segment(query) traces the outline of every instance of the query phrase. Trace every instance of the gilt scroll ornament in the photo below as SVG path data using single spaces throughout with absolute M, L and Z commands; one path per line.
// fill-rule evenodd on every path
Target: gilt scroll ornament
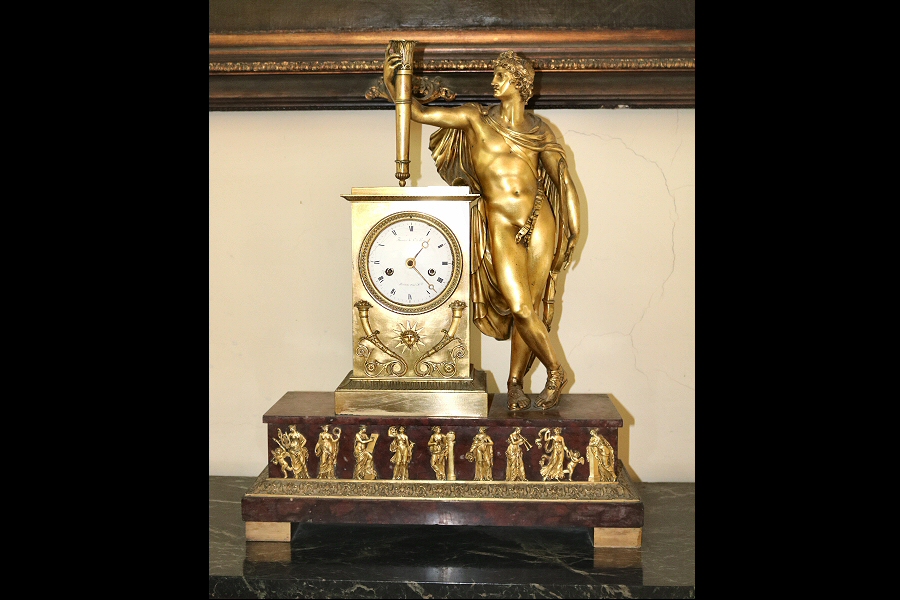
M 453 101 L 456 97 L 456 92 L 445 86 L 440 77 L 414 76 L 412 79 L 412 96 L 422 103 L 426 104 L 438 99 L 448 101 Z M 369 88 L 365 94 L 366 100 L 372 100 L 376 98 L 391 100 L 382 78 L 376 85 Z
M 456 299 L 448 305 L 452 314 L 450 323 L 446 329 L 442 329 L 442 338 L 433 346 L 422 354 L 415 363 L 414 372 L 417 376 L 426 377 L 436 376 L 443 377 L 455 377 L 458 372 L 457 361 L 468 357 L 468 350 L 465 343 L 456 336 L 466 303 Z M 354 304 L 365 335 L 358 340 L 355 354 L 365 361 L 364 371 L 368 377 L 396 376 L 401 377 L 407 373 L 409 365 L 399 353 L 391 349 L 380 338 L 381 331 L 372 328 L 370 313 L 372 305 L 363 299 Z M 425 333 L 417 324 L 407 321 L 396 326 L 394 330 L 399 352 L 413 351 L 425 342 Z M 365 342 L 369 343 L 392 359 L 380 361 L 372 356 L 372 350 Z M 428 359 L 446 348 L 450 356 L 446 360 L 432 361 Z
M 379 338 L 380 330 L 373 330 L 369 321 L 369 311 L 373 306 L 365 300 L 360 300 L 353 305 L 357 308 L 359 318 L 364 330 L 365 336 L 359 340 L 356 349 L 356 355 L 365 359 L 365 374 L 371 377 L 376 377 L 385 375 L 402 376 L 408 371 L 408 365 L 404 359 L 385 345 Z M 370 348 L 363 343 L 365 340 L 395 360 L 382 362 L 370 357 Z
M 456 360 L 464 359 L 468 354 L 465 344 L 455 336 L 463 311 L 466 307 L 466 303 L 455 299 L 449 306 L 452 312 L 452 320 L 448 329 L 442 330 L 443 336 L 441 340 L 418 360 L 414 369 L 415 375 L 426 376 L 439 375 L 445 377 L 451 377 L 457 374 Z M 449 354 L 449 360 L 436 362 L 425 360 L 448 346 L 450 347 Z

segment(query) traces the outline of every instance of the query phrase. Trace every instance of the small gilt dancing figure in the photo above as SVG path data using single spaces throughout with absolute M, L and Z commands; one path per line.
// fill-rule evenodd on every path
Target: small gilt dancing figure
M 373 455 L 375 445 L 379 436 L 378 432 L 371 435 L 366 434 L 367 425 L 360 425 L 360 431 L 355 435 L 354 446 L 354 456 L 356 460 L 353 475 L 354 479 L 363 480 L 373 480 L 378 478 L 374 463 Z
M 506 452 L 507 461 L 506 474 L 506 481 L 527 481 L 526 477 L 523 458 L 523 445 L 526 451 L 531 449 L 532 445 L 528 441 L 521 433 L 521 427 L 516 427 L 508 439 L 508 446 Z
M 545 453 L 541 458 L 539 462 L 540 466 L 540 473 L 544 481 L 551 479 L 559 481 L 564 478 L 566 471 L 564 467 L 565 460 L 568 455 L 571 458 L 569 450 L 561 433 L 561 427 L 555 427 L 552 431 L 548 428 L 544 428 L 539 431 L 535 444 L 540 449 L 543 444 Z
M 493 441 L 486 433 L 486 427 L 479 427 L 479 433 L 474 436 L 470 450 L 465 454 L 465 458 L 470 462 L 475 462 L 475 481 L 492 481 L 493 455 Z
M 614 449 L 608 440 L 598 433 L 595 428 L 590 431 L 591 438 L 587 450 L 587 455 L 590 473 L 587 481 L 608 482 L 615 482 L 617 478 L 615 470 L 615 462 Z
M 327 424 L 321 426 L 323 431 L 319 434 L 319 438 L 314 450 L 316 456 L 319 457 L 319 465 L 317 478 L 322 479 L 336 479 L 336 467 L 341 431 L 340 427 L 334 427 L 331 433 L 329 433 Z
M 451 432 L 443 434 L 439 426 L 432 427 L 433 434 L 430 438 L 428 444 L 429 450 L 431 454 L 431 466 L 435 473 L 437 480 L 448 480 L 448 462 L 453 459 L 450 454 L 450 450 L 455 434 Z M 455 476 L 449 478 L 454 480 Z
M 273 439 L 278 443 L 279 448 L 273 451 L 273 462 L 281 467 L 285 479 L 290 471 L 295 479 L 309 479 L 307 468 L 308 451 L 306 447 L 306 438 L 296 430 L 296 425 L 290 425 L 288 433 L 283 433 L 281 429 L 277 428 L 277 437 Z
M 579 464 L 584 464 L 584 457 L 580 456 L 580 452 L 572 450 L 568 455 L 570 460 L 566 468 L 563 472 L 565 475 L 567 472 L 569 481 L 572 481 L 572 477 L 574 472 L 575 467 Z
M 391 426 L 388 430 L 388 436 L 393 438 L 389 448 L 394 453 L 390 461 L 394 465 L 393 480 L 409 480 L 409 465 L 412 459 L 414 444 L 405 433 L 405 427 Z
M 279 446 L 279 447 L 271 451 L 273 455 L 272 463 L 278 465 L 281 469 L 283 474 L 283 478 L 287 478 L 289 473 L 293 471 L 293 469 L 289 461 L 289 456 L 287 452 L 284 448 Z

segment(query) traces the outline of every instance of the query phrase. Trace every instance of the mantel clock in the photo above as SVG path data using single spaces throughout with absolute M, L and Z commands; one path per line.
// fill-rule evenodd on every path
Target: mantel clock
M 578 230 L 577 199 L 559 146 L 547 128 L 528 133 L 511 129 L 482 111 L 483 127 L 472 136 L 447 132 L 464 121 L 452 118 L 437 139 L 435 160 L 446 186 L 409 187 L 409 125 L 413 114 L 420 118 L 422 100 L 412 96 L 413 41 L 392 40 L 385 53 L 384 94 L 397 105 L 396 187 L 354 187 L 344 196 L 351 208 L 351 297 L 343 308 L 350 323 L 348 361 L 353 367 L 331 396 L 331 392 L 289 392 L 262 417 L 269 427 L 268 466 L 241 502 L 247 541 L 291 541 L 294 523 L 418 524 L 577 527 L 593 527 L 594 546 L 638 547 L 642 544 L 643 506 L 618 458 L 618 430 L 624 425 L 610 395 L 580 394 L 559 402 L 566 373 L 545 355 L 549 384 L 533 408 L 521 386 L 507 385 L 520 395 L 496 393 L 489 408 L 486 374 L 470 364 L 472 324 L 493 320 L 489 334 L 501 340 L 511 324 L 509 309 L 483 289 L 495 283 L 515 297 L 519 290 L 541 285 L 543 310 L 527 315 L 517 314 L 514 326 L 535 335 L 550 327 L 558 271 L 569 259 Z M 534 70 L 511 51 L 505 51 L 495 66 L 495 94 L 513 117 L 523 117 Z M 532 180 L 542 192 L 525 199 L 522 224 L 489 229 L 482 208 L 518 204 L 507 197 L 491 198 L 473 174 L 500 178 L 492 189 L 514 180 L 523 192 Z M 495 270 L 498 254 L 521 242 L 530 256 L 553 258 L 536 280 L 522 263 Z M 526 366 L 525 347 L 511 351 L 510 369 Z M 477 169 L 468 169 L 473 155 L 463 141 L 479 144 Z M 537 146 L 560 159 L 535 164 Z M 341 431 L 357 429 L 349 447 L 341 448 Z M 549 225 L 564 214 L 567 224 L 552 235 Z M 321 428 L 311 453 L 302 432 L 313 435 Z M 528 166 L 542 163 L 544 180 Z M 381 434 L 393 441 L 375 446 Z M 318 463 L 316 478 L 307 462 Z M 459 107 L 472 117 L 472 107 Z

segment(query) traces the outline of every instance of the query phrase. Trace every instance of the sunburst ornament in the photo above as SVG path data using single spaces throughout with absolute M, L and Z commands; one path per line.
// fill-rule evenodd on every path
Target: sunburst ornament
M 411 323 L 408 320 L 405 325 L 398 323 L 394 330 L 395 334 L 396 346 L 402 352 L 414 352 L 419 345 L 424 347 L 425 341 L 423 331 L 416 323 Z

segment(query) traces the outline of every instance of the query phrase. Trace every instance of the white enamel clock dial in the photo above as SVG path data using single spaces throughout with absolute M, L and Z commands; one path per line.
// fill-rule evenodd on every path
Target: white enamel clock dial
M 387 216 L 370 229 L 362 243 L 359 255 L 359 273 L 366 289 L 378 303 L 390 310 L 404 314 L 420 314 L 437 308 L 450 298 L 459 283 L 462 272 L 460 244 L 451 230 L 441 221 L 430 215 L 418 212 L 402 212 Z

